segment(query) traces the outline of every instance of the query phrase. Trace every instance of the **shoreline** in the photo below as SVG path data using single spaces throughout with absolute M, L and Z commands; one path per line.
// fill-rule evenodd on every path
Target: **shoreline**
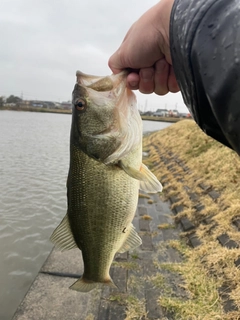
M 66 114 L 72 114 L 72 110 L 54 109 L 41 108 L 33 107 L 1 107 L 0 110 L 16 111 L 31 112 L 49 113 Z M 183 120 L 183 118 L 165 117 L 145 116 L 143 115 L 141 116 L 142 120 L 153 121 L 166 122 L 175 123 L 179 121 Z
M 166 117 L 151 116 L 147 116 L 141 115 L 142 120 L 152 121 L 167 122 L 174 123 L 184 120 L 183 118 Z
M 49 113 L 66 114 L 72 114 L 72 112 L 71 110 L 53 109 L 42 108 L 32 107 L 1 107 L 0 110 L 14 111 L 25 112 L 32 112 Z

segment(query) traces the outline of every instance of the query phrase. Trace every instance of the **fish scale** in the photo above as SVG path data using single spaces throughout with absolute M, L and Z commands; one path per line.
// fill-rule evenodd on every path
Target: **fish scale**
M 69 207 L 68 211 L 69 219 L 73 234 L 76 244 L 82 248 L 82 252 L 84 264 L 84 277 L 101 283 L 104 275 L 106 281 L 111 263 L 115 253 L 119 247 L 121 238 L 124 235 L 122 231 L 129 225 L 133 218 L 136 209 L 139 184 L 138 180 L 134 179 L 129 176 L 121 169 L 114 165 L 110 168 L 90 158 L 78 149 L 73 147 L 72 154 L 73 163 L 70 166 L 70 174 L 71 187 L 69 195 Z M 80 183 L 83 187 L 79 189 Z
M 90 76 L 77 71 L 77 82 L 74 88 L 73 95 L 72 124 L 70 138 L 70 165 L 67 184 L 68 210 L 66 215 L 53 233 L 51 239 L 56 246 L 63 250 L 67 250 L 78 247 L 82 252 L 84 271 L 82 277 L 69 288 L 86 293 L 100 285 L 114 285 L 108 273 L 115 254 L 130 250 L 140 245 L 141 241 L 132 224 L 137 205 L 139 188 L 147 192 L 158 192 L 162 190 L 162 186 L 155 176 L 142 163 L 142 122 L 137 108 L 135 96 L 126 86 L 126 72 L 106 77 Z

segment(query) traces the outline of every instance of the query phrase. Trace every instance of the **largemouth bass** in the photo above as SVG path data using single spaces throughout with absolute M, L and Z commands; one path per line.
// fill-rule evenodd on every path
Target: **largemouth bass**
M 78 71 L 76 84 L 73 91 L 72 106 L 72 122 L 70 138 L 70 164 L 67 185 L 68 211 L 61 223 L 52 234 L 51 239 L 55 245 L 63 250 L 67 250 L 78 247 L 82 252 L 84 267 L 84 272 L 81 278 L 69 288 L 83 292 L 87 292 L 100 285 L 113 285 L 109 272 L 115 253 L 128 251 L 140 245 L 141 241 L 132 224 L 137 205 L 139 188 L 145 191 L 153 193 L 162 191 L 161 184 L 142 162 L 142 122 L 138 111 L 134 93 L 126 87 L 126 72 L 122 72 L 116 75 L 101 77 L 87 75 Z

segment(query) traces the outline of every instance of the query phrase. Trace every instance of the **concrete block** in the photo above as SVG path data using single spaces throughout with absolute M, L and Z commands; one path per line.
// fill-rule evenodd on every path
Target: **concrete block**
M 239 257 L 234 263 L 236 267 L 240 267 L 240 255 Z
M 150 231 L 149 222 L 149 220 L 141 219 L 139 219 L 139 227 L 140 231 Z
M 200 212 L 205 209 L 205 206 L 201 204 L 197 204 L 197 205 L 193 207 L 195 208 L 197 212 Z
M 141 236 L 142 240 L 142 244 L 141 246 L 142 250 L 146 250 L 151 251 L 153 250 L 152 238 L 151 235 L 147 235 L 149 234 Z
M 61 273 L 78 274 L 82 274 L 83 272 L 83 264 L 81 251 L 78 249 L 74 249 L 67 251 L 61 251 L 55 248 L 54 248 L 48 257 L 46 261 L 42 267 L 40 271 L 47 272 L 57 272 Z
M 179 205 L 174 208 L 174 212 L 177 214 L 182 212 L 184 210 L 184 206 L 183 205 Z
M 239 231 L 240 231 L 240 219 L 237 219 L 233 221 L 233 224 L 236 226 Z
M 213 190 L 209 192 L 208 191 L 208 195 L 214 200 L 217 200 L 220 196 L 220 194 L 214 190 Z
M 69 319 L 73 320 L 86 319 L 88 316 L 97 314 L 99 306 L 101 292 L 99 289 L 91 291 L 90 293 L 81 293 L 68 288 L 74 283 L 73 279 L 39 274 L 15 314 L 12 320 L 64 320 Z
M 189 231 L 194 229 L 195 227 L 193 223 L 187 218 L 189 217 L 183 217 L 183 219 L 182 217 L 180 221 L 182 226 L 182 227 L 184 231 Z
M 195 248 L 201 245 L 201 241 L 200 240 L 195 234 L 195 233 L 188 236 L 189 242 L 189 244 L 194 248 Z
M 138 208 L 138 212 L 139 216 L 148 215 L 148 211 L 146 207 L 144 206 L 139 206 Z
M 239 248 L 239 245 L 234 241 L 229 238 L 228 234 L 223 234 L 218 237 L 217 238 L 221 245 L 229 249 L 232 249 Z

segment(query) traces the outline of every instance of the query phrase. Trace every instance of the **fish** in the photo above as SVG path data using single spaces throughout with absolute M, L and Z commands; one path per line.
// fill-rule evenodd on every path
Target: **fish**
M 62 250 L 69 250 L 78 247 L 82 253 L 84 268 L 83 275 L 70 288 L 77 291 L 86 292 L 105 285 L 110 286 L 115 286 L 110 276 L 109 271 L 116 253 L 123 253 L 139 246 L 142 242 L 132 223 L 137 208 L 139 189 L 151 193 L 162 192 L 162 185 L 155 176 L 142 162 L 142 121 L 137 107 L 136 96 L 126 85 L 127 70 L 107 76 L 93 76 L 77 71 L 77 80 L 72 95 L 72 122 L 70 136 L 70 162 L 67 183 L 67 213 L 59 225 L 54 231 L 51 238 L 56 247 Z

